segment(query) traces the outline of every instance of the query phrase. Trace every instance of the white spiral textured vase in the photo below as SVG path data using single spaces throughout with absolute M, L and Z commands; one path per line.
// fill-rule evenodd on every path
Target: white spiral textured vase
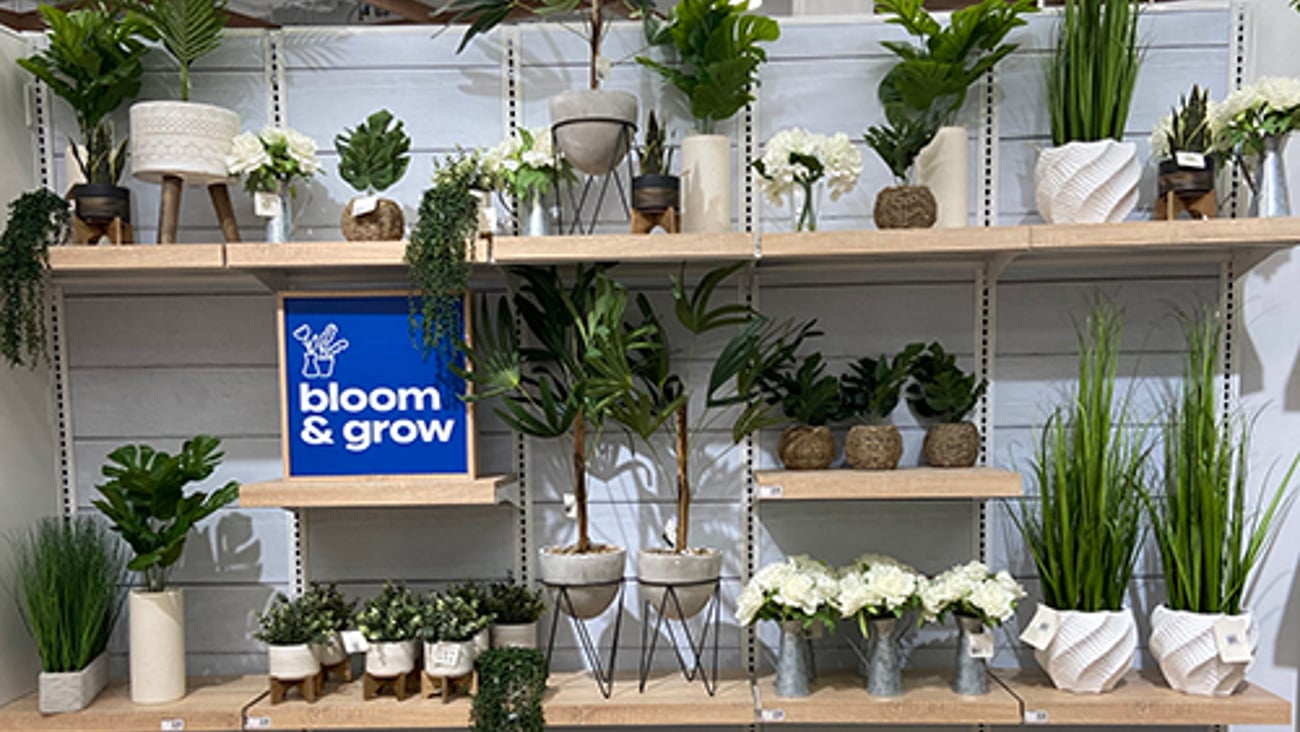
M 1041 150 L 1035 170 L 1035 195 L 1037 208 L 1046 221 L 1057 224 L 1118 222 L 1124 220 L 1137 204 L 1141 169 L 1137 161 L 1136 144 L 1105 140 L 1093 142 L 1072 142 L 1062 146 Z
M 969 218 L 969 144 L 967 128 L 963 126 L 947 126 L 940 129 L 931 142 L 919 152 L 916 158 L 916 184 L 929 188 L 936 201 L 937 211 L 936 228 L 958 228 L 967 226 Z
M 137 102 L 130 109 L 132 171 L 135 177 L 152 182 L 160 182 L 165 175 L 178 176 L 190 185 L 205 185 L 229 179 L 226 161 L 233 139 L 240 131 L 239 115 L 228 109 L 211 105 L 188 102 Z
M 1035 657 L 1057 688 L 1076 693 L 1099 693 L 1112 690 L 1132 667 L 1137 650 L 1138 636 L 1136 622 L 1132 611 L 1126 608 L 1120 611 L 1087 612 L 1075 611 L 1057 611 L 1058 624 L 1056 632 L 1044 649 L 1035 651 Z
M 1162 605 L 1155 608 L 1151 617 L 1152 626 L 1149 647 L 1170 687 L 1183 693 L 1206 696 L 1230 696 L 1244 681 L 1251 661 L 1228 662 L 1222 660 L 1215 632 L 1215 623 L 1234 617 L 1247 628 L 1246 637 L 1252 659 L 1258 643 L 1258 628 L 1249 612 L 1238 616 L 1196 613 L 1169 609 Z

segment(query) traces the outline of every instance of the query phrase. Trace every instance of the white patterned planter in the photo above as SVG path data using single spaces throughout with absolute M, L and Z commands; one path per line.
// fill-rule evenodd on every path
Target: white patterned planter
M 472 672 L 477 654 L 474 640 L 462 642 L 445 642 L 425 643 L 424 650 L 425 671 L 432 677 L 460 677 Z
M 416 640 L 394 642 L 372 642 L 368 644 L 365 659 L 365 671 L 376 678 L 393 678 L 406 674 L 415 669 L 419 646 Z
M 108 683 L 108 654 L 104 651 L 83 669 L 73 672 L 40 673 L 38 679 L 38 708 L 41 714 L 50 714 L 79 711 L 89 706 Z
M 1170 687 L 1183 693 L 1207 696 L 1230 696 L 1244 681 L 1258 643 L 1258 630 L 1250 613 L 1235 616 L 1197 613 L 1169 609 L 1161 605 L 1155 608 L 1151 617 L 1152 628 L 1149 647 Z M 1229 654 L 1229 658 L 1241 658 L 1245 660 L 1226 661 L 1216 634 L 1216 623 L 1235 630 L 1225 631 L 1225 643 L 1237 643 L 1243 651 L 1241 656 Z
M 236 112 L 217 106 L 187 102 L 138 102 L 130 108 L 132 170 L 135 177 L 152 182 L 160 182 L 165 175 L 181 177 L 187 184 L 204 185 L 229 179 L 226 162 L 233 138 L 239 133 L 240 121 Z
M 1099 693 L 1112 690 L 1132 667 L 1136 653 L 1138 637 L 1136 622 L 1131 610 L 1091 612 L 1073 611 L 1058 611 L 1040 604 L 1038 612 L 1028 628 L 1023 632 L 1021 638 L 1035 648 L 1035 658 L 1057 688 L 1077 693 Z
M 315 676 L 321 669 L 319 657 L 311 645 L 310 644 L 269 645 L 267 649 L 268 653 L 268 675 L 280 681 L 295 682 Z
M 1124 220 L 1137 204 L 1139 179 L 1141 175 L 1134 144 L 1105 140 L 1094 142 L 1072 142 L 1062 146 L 1041 150 L 1035 170 L 1035 195 L 1038 211 L 1048 222 L 1057 224 L 1118 222 Z

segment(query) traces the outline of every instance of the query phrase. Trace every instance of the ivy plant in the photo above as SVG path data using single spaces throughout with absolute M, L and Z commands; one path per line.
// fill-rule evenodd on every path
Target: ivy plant
M 47 189 L 40 189 L 22 195 L 9 204 L 9 219 L 0 240 L 0 353 L 9 365 L 33 367 L 48 359 L 46 323 L 48 248 L 65 242 L 69 233 L 70 216 L 68 202 Z
M 409 165 L 411 140 L 404 130 L 402 120 L 396 120 L 388 110 L 382 109 L 369 115 L 365 121 L 335 137 L 335 147 L 340 157 L 339 166 L 340 176 L 357 191 L 369 195 L 384 191 L 396 184 L 404 175 Z
M 546 729 L 542 700 L 546 688 L 547 664 L 544 654 L 539 650 L 528 648 L 502 648 L 485 651 L 477 660 L 479 688 L 472 701 L 470 729 L 474 732 L 541 732 Z

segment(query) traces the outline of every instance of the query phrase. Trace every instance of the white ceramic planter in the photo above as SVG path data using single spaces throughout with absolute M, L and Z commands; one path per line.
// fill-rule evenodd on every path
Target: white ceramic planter
M 474 640 L 462 642 L 446 642 L 424 643 L 424 669 L 431 677 L 457 677 L 472 673 L 477 653 Z
M 233 139 L 240 131 L 240 117 L 233 111 L 212 105 L 172 101 L 134 103 L 130 109 L 132 171 L 136 178 L 158 183 L 164 175 L 180 176 L 187 184 L 205 185 L 229 179 L 226 161 Z
M 1136 654 L 1138 637 L 1135 619 L 1131 610 L 1093 612 L 1059 611 L 1040 605 L 1036 620 L 1055 625 L 1055 631 L 1046 633 L 1040 648 L 1035 646 L 1035 657 L 1057 688 L 1077 693 L 1098 693 L 1112 690 L 1131 668 Z M 1022 635 L 1022 639 L 1027 639 L 1034 630 L 1032 625 Z
M 916 160 L 916 184 L 929 188 L 937 203 L 937 217 L 934 228 L 952 228 L 967 227 L 969 220 L 969 193 L 970 183 L 969 160 L 969 141 L 967 128 L 963 126 L 948 126 L 940 129 L 932 141 L 918 153 Z
M 131 698 L 135 704 L 159 704 L 175 701 L 186 694 L 186 677 L 183 592 L 179 588 L 160 592 L 131 591 L 129 598 L 130 674 Z
M 278 680 L 294 682 L 313 677 L 321 671 L 320 660 L 310 644 L 295 644 L 293 645 L 271 645 L 267 646 L 268 658 L 268 675 Z
M 550 99 L 549 108 L 557 148 L 574 168 L 590 175 L 604 175 L 619 165 L 628 153 L 638 117 L 638 102 L 635 96 L 627 92 L 614 90 L 590 89 L 564 92 Z
M 420 644 L 415 640 L 395 642 L 372 642 L 368 644 L 365 659 L 365 671 L 376 678 L 393 678 L 408 673 L 416 668 L 416 662 Z
M 103 652 L 84 668 L 74 672 L 40 673 L 38 679 L 38 708 L 41 714 L 50 714 L 79 711 L 89 706 L 108 683 L 108 653 Z
M 472 641 L 474 649 L 476 655 L 481 653 L 491 648 L 491 633 L 489 628 L 485 627 L 475 635 Z
M 559 552 L 557 547 L 547 547 L 540 550 L 540 575 L 544 582 L 553 586 L 562 585 L 567 587 L 567 592 L 572 608 L 560 599 L 560 591 L 556 589 L 553 598 L 563 612 L 579 619 L 588 619 L 598 616 L 608 608 L 618 594 L 623 576 L 626 550 L 622 548 L 607 552 L 582 554 L 571 554 Z
M 327 640 L 317 644 L 313 644 L 312 648 L 320 664 L 330 666 L 340 663 L 349 658 L 340 633 L 335 632 L 331 634 Z
M 662 608 L 663 616 L 673 619 L 692 618 L 704 609 L 716 588 L 722 565 L 722 552 L 715 549 L 703 549 L 697 554 L 675 554 L 641 549 L 638 553 L 637 560 L 638 578 L 652 585 L 639 585 L 643 601 L 651 604 L 657 612 Z M 676 604 L 670 596 L 665 599 L 668 591 L 663 585 L 675 585 Z
M 1170 687 L 1183 693 L 1207 696 L 1230 696 L 1244 681 L 1258 643 L 1258 629 L 1250 613 L 1235 616 L 1171 610 L 1162 605 L 1153 610 L 1151 620 L 1150 650 Z M 1249 652 L 1250 660 L 1232 661 L 1223 660 L 1215 630 L 1216 623 L 1229 623 L 1245 629 L 1244 636 L 1238 639 Z
M 491 640 L 493 648 L 537 648 L 537 622 L 523 624 L 497 624 L 492 627 Z
M 722 233 L 731 231 L 732 198 L 732 183 L 731 141 L 726 135 L 690 135 L 683 140 L 681 146 L 681 160 L 682 172 L 680 177 L 681 229 L 682 233 Z
M 1051 224 L 1120 222 L 1124 220 L 1137 204 L 1141 170 L 1137 160 L 1135 144 L 1105 140 L 1093 142 L 1072 142 L 1062 146 L 1044 149 L 1040 152 L 1035 171 L 1035 198 L 1039 213 Z

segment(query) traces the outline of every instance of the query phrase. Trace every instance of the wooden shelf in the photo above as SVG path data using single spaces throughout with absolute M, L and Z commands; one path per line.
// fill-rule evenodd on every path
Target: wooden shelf
M 314 479 L 285 479 L 243 484 L 240 489 L 239 505 L 244 508 L 263 507 L 305 508 L 312 507 L 374 507 L 494 505 L 502 502 L 497 490 L 514 481 L 514 475 L 502 474 L 472 479 L 458 476 L 434 476 Z
M 883 230 L 859 230 L 764 234 L 761 238 L 762 260 L 837 258 L 908 257 L 946 255 L 984 255 L 1025 252 L 1030 249 L 1030 226 L 910 230 L 905 229 Z
M 755 476 L 758 485 L 757 496 L 760 500 L 871 500 L 970 499 L 1016 497 L 1022 494 L 1022 479 L 1020 473 L 992 468 L 977 467 L 968 469 L 908 468 L 885 471 L 838 469 L 799 471 L 785 470 L 756 471 Z
M 1090 251 L 1135 248 L 1151 250 L 1217 248 L 1229 246 L 1270 247 L 1289 247 L 1300 243 L 1300 217 L 1260 218 L 1126 222 L 1114 224 L 1082 225 L 1036 225 L 1028 227 L 1031 251 L 1060 250 Z
M 959 696 L 951 690 L 949 679 L 940 672 L 908 671 L 904 673 L 904 693 L 899 697 L 881 698 L 867 695 L 865 679 L 851 672 L 835 672 L 819 675 L 810 697 L 784 698 L 776 695 L 773 675 L 758 680 L 759 721 L 805 724 L 932 724 L 936 725 L 1019 724 L 1022 719 L 1020 702 L 998 683 L 990 683 L 990 694 L 979 696 Z
M 324 270 L 353 267 L 404 267 L 405 241 L 387 241 L 383 242 L 290 242 L 277 244 L 263 243 L 235 243 L 226 245 L 226 263 L 229 268 L 242 270 L 283 269 L 289 270 L 312 269 Z
M 691 260 L 745 260 L 754 258 L 753 235 L 746 233 L 731 232 L 718 234 L 684 234 L 564 236 L 534 237 L 498 237 L 493 243 L 492 258 L 496 264 L 525 264 L 616 261 L 629 262 L 673 262 Z
M 187 244 L 165 245 L 134 244 L 121 246 L 101 245 L 94 246 L 74 245 L 52 247 L 49 252 L 51 270 L 58 275 L 79 275 L 175 272 L 221 272 L 225 267 L 225 246 L 220 244 Z
M 1024 721 L 1039 724 L 1090 725 L 1197 725 L 1262 724 L 1287 725 L 1291 724 L 1291 709 L 1288 701 L 1250 684 L 1240 693 L 1227 697 L 1207 697 L 1182 694 L 1170 689 L 1153 669 L 1154 676 L 1133 671 L 1112 692 L 1101 694 L 1076 694 L 1055 689 L 1046 677 L 1034 674 L 997 671 L 994 676 L 1023 704 Z
M 264 676 L 193 678 L 189 680 L 189 693 L 182 699 L 172 703 L 157 705 L 136 705 L 130 701 L 129 686 L 125 681 L 112 683 L 87 709 L 77 712 L 46 716 L 39 713 L 36 693 L 26 696 L 0 709 L 0 729 L 26 732 L 49 731 L 84 732 L 157 732 L 161 730 L 208 731 L 243 730 L 243 709 L 265 692 L 267 682 Z

